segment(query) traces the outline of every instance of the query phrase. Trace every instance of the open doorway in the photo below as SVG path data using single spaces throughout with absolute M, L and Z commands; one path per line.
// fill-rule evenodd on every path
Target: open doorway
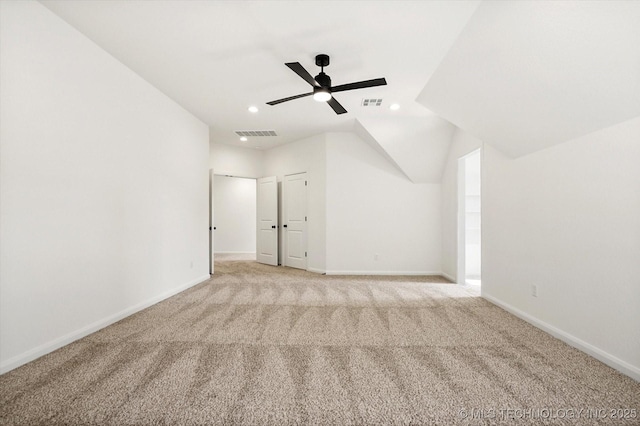
M 256 260 L 256 179 L 231 176 L 227 175 L 214 175 L 212 185 L 212 209 L 215 214 L 211 216 L 214 235 L 214 241 L 212 245 L 213 259 L 217 261 L 228 260 Z
M 480 286 L 481 282 L 481 150 L 476 150 L 460 158 L 458 166 L 459 171 L 458 234 L 458 283 L 467 285 Z

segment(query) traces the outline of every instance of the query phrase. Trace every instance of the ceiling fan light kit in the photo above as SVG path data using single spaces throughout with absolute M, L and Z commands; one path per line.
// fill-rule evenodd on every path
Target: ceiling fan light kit
M 314 90 L 313 99 L 316 101 L 321 102 L 325 102 L 329 100 L 332 96 L 330 92 L 326 89 L 321 87 L 315 87 Z
M 336 114 L 342 114 L 347 112 L 341 104 L 333 97 L 333 93 L 343 91 L 379 86 L 387 84 L 385 78 L 381 78 L 334 86 L 331 85 L 331 77 L 324 73 L 324 67 L 329 65 L 330 59 L 328 55 L 324 54 L 320 54 L 315 57 L 315 62 L 317 66 L 321 67 L 321 71 L 315 78 L 311 76 L 301 64 L 297 62 L 289 63 L 284 63 L 288 67 L 314 88 L 312 92 L 293 96 L 269 102 L 267 104 L 273 106 L 288 101 L 312 95 L 314 99 L 319 102 L 327 102 Z

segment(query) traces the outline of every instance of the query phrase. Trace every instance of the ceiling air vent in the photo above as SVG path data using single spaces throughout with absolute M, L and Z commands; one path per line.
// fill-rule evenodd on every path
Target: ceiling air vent
M 362 102 L 362 106 L 366 107 L 367 106 L 377 106 L 377 107 L 381 106 L 383 100 L 374 98 L 375 99 L 363 99 Z
M 238 136 L 253 137 L 260 137 L 277 136 L 276 132 L 273 130 L 244 130 L 242 131 L 235 131 L 235 132 Z

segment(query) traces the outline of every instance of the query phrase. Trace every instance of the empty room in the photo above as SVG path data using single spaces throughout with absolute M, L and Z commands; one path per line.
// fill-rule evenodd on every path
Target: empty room
M 640 1 L 428 1 L 0 0 L 0 425 L 339 425 L 640 424 Z

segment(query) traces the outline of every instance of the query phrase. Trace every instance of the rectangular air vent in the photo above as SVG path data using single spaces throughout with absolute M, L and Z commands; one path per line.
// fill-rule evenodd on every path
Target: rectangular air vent
M 367 106 L 377 106 L 377 107 L 381 106 L 381 104 L 383 100 L 381 99 L 377 99 L 373 98 L 375 99 L 363 99 L 362 102 L 362 106 L 366 107 Z
M 277 136 L 276 132 L 273 130 L 244 130 L 242 131 L 235 131 L 235 132 L 238 136 L 253 137 L 258 137 Z

